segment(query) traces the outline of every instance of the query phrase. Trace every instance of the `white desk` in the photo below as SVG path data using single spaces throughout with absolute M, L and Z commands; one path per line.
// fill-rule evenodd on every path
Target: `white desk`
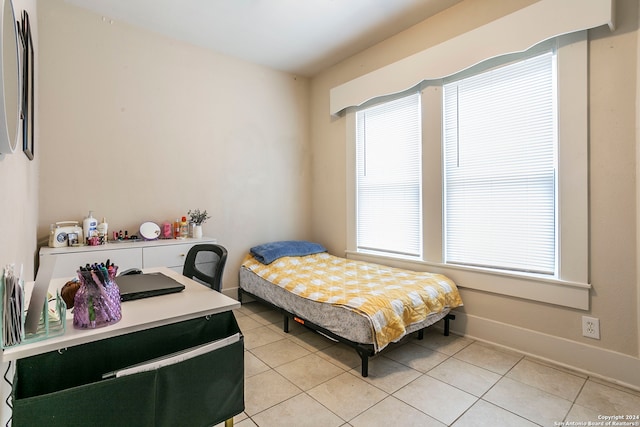
M 144 272 L 160 272 L 173 278 L 186 286 L 182 292 L 125 302 L 122 303 L 122 319 L 116 324 L 94 329 L 75 329 L 72 322 L 73 316 L 71 310 L 67 310 L 66 330 L 64 335 L 25 345 L 21 345 L 3 350 L 1 361 L 5 362 L 86 343 L 155 327 L 240 308 L 239 302 L 164 267 L 143 269 Z M 50 284 L 50 292 L 55 295 L 56 290 L 61 288 L 70 278 L 64 279 L 53 279 Z
M 37 342 L 5 349 L 2 354 L 3 371 L 13 361 L 76 346 L 95 342 L 163 326 L 171 325 L 190 320 L 226 312 L 241 307 L 239 302 L 179 274 L 165 267 L 144 269 L 143 272 L 161 272 L 185 285 L 185 289 L 181 292 L 125 302 L 122 303 L 122 319 L 116 324 L 94 329 L 74 329 L 73 324 L 73 315 L 71 310 L 67 310 L 66 329 L 65 334 Z M 64 285 L 68 279 L 52 279 L 49 290 L 54 293 Z M 4 406 L 0 412 L 3 424 L 7 421 L 11 410 Z M 5 386 L 1 396 L 3 400 L 11 390 Z M 243 377 L 242 361 L 236 368 L 240 373 L 239 377 Z M 240 355 L 239 360 L 244 359 Z M 11 372 L 9 378 L 13 377 Z

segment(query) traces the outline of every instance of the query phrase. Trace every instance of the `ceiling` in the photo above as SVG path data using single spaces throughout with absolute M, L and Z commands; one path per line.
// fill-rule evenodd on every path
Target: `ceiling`
M 108 0 L 65 0 L 71 4 L 91 10 L 107 18 L 137 26 L 231 56 L 301 76 L 311 76 L 393 35 L 398 33 L 462 0 Z

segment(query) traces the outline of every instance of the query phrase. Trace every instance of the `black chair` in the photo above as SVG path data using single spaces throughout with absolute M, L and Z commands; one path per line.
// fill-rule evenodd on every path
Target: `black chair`
M 206 285 L 219 292 L 221 291 L 222 278 L 227 256 L 227 251 L 223 246 L 215 244 L 197 244 L 192 247 L 187 254 L 183 268 L 183 275 Z

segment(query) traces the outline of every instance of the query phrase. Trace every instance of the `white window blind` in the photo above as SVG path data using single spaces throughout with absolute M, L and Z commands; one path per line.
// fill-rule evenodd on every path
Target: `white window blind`
M 419 93 L 408 96 L 358 111 L 356 115 L 356 172 L 357 212 L 356 217 L 358 250 L 399 254 L 420 257 L 422 252 L 421 139 L 421 118 Z
M 555 53 L 547 52 L 535 57 L 444 85 L 443 119 L 444 123 L 445 216 L 445 260 L 449 263 L 549 274 L 556 273 L 556 163 L 557 127 L 555 69 Z

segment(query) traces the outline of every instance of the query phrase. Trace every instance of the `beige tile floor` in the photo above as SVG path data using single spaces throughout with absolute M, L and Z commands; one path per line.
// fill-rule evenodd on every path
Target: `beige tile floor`
M 274 310 L 258 302 L 252 302 L 241 307 L 235 314 L 245 339 L 245 412 L 233 418 L 235 427 L 282 427 L 439 426 L 472 427 L 493 426 L 550 426 L 607 424 L 602 416 L 623 415 L 640 416 L 640 392 L 628 389 L 516 353 L 466 338 L 453 335 L 446 337 L 436 329 L 427 331 L 423 340 L 410 336 L 370 359 L 369 376 L 363 379 L 360 374 L 360 358 L 352 348 L 332 341 L 291 321 L 291 333 L 282 332 L 282 317 Z M 634 419 L 629 425 L 640 426 L 640 420 Z

